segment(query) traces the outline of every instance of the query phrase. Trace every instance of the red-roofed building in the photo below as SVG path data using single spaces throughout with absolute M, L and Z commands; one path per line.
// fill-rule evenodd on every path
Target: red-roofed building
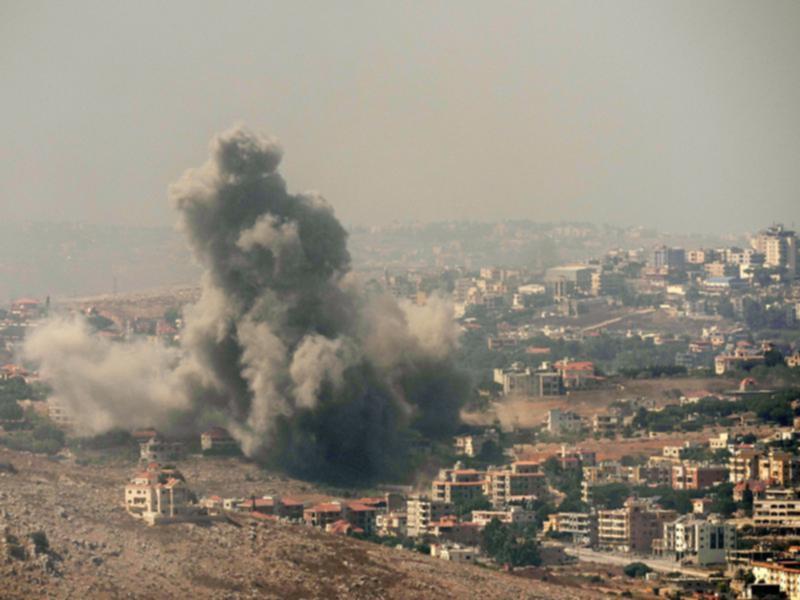
M 21 298 L 12 302 L 10 308 L 10 312 L 12 316 L 24 319 L 29 318 L 38 314 L 40 307 L 40 303 L 38 300 L 31 298 Z
M 373 533 L 375 529 L 377 509 L 357 502 L 345 502 L 346 512 L 345 517 L 351 524 L 367 533 Z
M 292 499 L 275 496 L 266 496 L 259 498 L 251 498 L 239 503 L 236 509 L 260 514 L 292 519 L 303 519 L 304 513 L 304 507 L 303 503 Z
M 346 502 L 336 501 L 327 503 L 320 503 L 305 509 L 303 513 L 303 518 L 306 524 L 317 527 L 325 528 L 339 520 L 343 520 L 369 534 L 374 533 L 377 509 L 357 502 Z
M 7 380 L 17 378 L 27 379 L 30 374 L 24 367 L 14 364 L 7 364 L 0 367 L 0 379 Z
M 363 529 L 353 526 L 348 520 L 341 519 L 327 525 L 326 524 L 325 531 L 337 535 L 351 535 L 359 533 L 364 533 Z
M 570 389 L 582 388 L 594 383 L 599 379 L 595 374 L 595 368 L 593 363 L 588 361 L 571 361 L 565 359 L 556 362 L 554 366 L 562 378 L 564 387 Z

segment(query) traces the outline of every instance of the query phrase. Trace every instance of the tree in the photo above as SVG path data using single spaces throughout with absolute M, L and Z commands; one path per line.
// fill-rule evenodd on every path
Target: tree
M 713 489 L 712 496 L 712 502 L 710 508 L 711 512 L 720 514 L 725 517 L 729 517 L 737 510 L 737 505 L 732 496 L 733 486 L 731 483 L 723 483 L 718 485 Z
M 624 483 L 609 483 L 609 484 L 594 486 L 592 488 L 592 495 L 595 505 L 610 509 L 614 509 L 622 507 L 623 503 L 630 494 L 630 487 Z
M 510 526 L 502 523 L 495 517 L 484 529 L 482 533 L 481 547 L 485 553 L 498 563 L 514 566 L 524 566 L 541 564 L 541 558 L 538 543 L 535 538 L 532 531 L 521 529 L 516 526 Z
M 15 421 L 22 419 L 24 415 L 23 409 L 15 402 L 9 402 L 0 404 L 0 421 L 4 420 Z
M 646 564 L 641 562 L 632 562 L 624 567 L 623 571 L 626 576 L 634 578 L 643 577 L 654 570 Z
M 558 506 L 558 512 L 582 512 L 588 509 L 586 505 L 578 496 L 566 496 Z
M 164 320 L 170 324 L 174 326 L 176 322 L 181 316 L 180 307 L 170 307 L 165 311 L 164 316 Z
M 753 500 L 754 498 L 753 493 L 749 486 L 745 488 L 745 489 L 742 495 L 742 499 L 739 505 L 740 508 L 745 511 L 747 516 L 752 516 L 753 506 Z
M 40 554 L 49 551 L 49 541 L 44 531 L 39 531 L 35 531 L 29 534 L 29 538 L 34 545 L 37 554 Z
M 495 517 L 486 525 L 482 533 L 481 544 L 482 550 L 488 555 L 493 557 L 499 553 L 506 540 L 506 527 Z
M 488 510 L 492 508 L 490 501 L 486 497 L 481 496 L 473 499 L 463 501 L 455 504 L 454 509 L 458 516 L 464 516 L 476 510 Z
M 477 458 L 481 462 L 495 464 L 502 462 L 505 458 L 503 451 L 503 448 L 492 440 L 488 440 L 483 445 Z
M 765 366 L 769 367 L 773 367 L 778 365 L 783 364 L 784 360 L 783 354 L 777 349 L 774 348 L 769 350 L 764 353 L 764 362 Z

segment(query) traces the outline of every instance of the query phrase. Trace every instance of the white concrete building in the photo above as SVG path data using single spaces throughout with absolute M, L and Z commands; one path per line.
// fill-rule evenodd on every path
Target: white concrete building
M 462 563 L 474 563 L 480 555 L 480 548 L 469 546 L 451 545 L 431 544 L 431 556 L 445 560 Z
M 423 535 L 427 530 L 430 523 L 442 520 L 442 517 L 453 514 L 454 508 L 452 503 L 433 500 L 425 496 L 418 495 L 409 497 L 406 504 L 407 522 L 407 535 L 410 537 L 417 537 Z
M 672 522 L 664 524 L 663 528 L 664 532 L 661 547 L 664 553 L 673 555 L 677 561 L 690 557 L 700 566 L 725 563 L 726 550 L 736 548 L 736 527 L 717 517 L 710 517 L 706 519 L 698 518 L 693 515 L 685 515 Z
M 165 523 L 202 520 L 208 518 L 203 509 L 196 502 L 181 473 L 175 469 L 162 469 L 158 464 L 152 463 L 145 470 L 135 474 L 125 489 L 125 508 L 130 515 L 143 520 L 151 525 Z

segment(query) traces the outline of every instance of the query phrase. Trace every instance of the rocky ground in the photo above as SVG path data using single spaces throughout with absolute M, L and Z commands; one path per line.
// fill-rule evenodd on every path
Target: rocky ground
M 0 449 L 0 464 L 13 464 L 17 473 L 0 470 L 0 598 L 281 598 L 345 598 L 349 599 L 408 598 L 500 598 L 561 599 L 607 597 L 588 586 L 568 587 L 479 567 L 452 564 L 415 553 L 328 534 L 303 525 L 243 519 L 240 526 L 225 522 L 204 526 L 186 524 L 148 527 L 128 516 L 122 506 L 122 489 L 134 466 L 129 463 L 84 465 Z M 302 483 L 265 474 L 256 467 L 236 461 L 198 459 L 179 464 L 191 486 L 201 493 L 223 493 L 233 495 L 280 493 L 311 497 L 322 493 Z M 47 541 L 31 538 L 30 533 L 43 531 Z

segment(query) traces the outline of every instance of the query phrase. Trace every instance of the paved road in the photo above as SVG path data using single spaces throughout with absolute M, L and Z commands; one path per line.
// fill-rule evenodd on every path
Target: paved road
M 639 316 L 655 312 L 656 309 L 652 308 L 645 309 L 642 309 L 631 313 L 607 320 L 582 328 L 582 333 L 587 333 L 597 329 L 600 329 L 632 317 Z
M 680 572 L 686 575 L 697 577 L 708 577 L 710 572 L 695 568 L 681 566 L 680 564 L 670 560 L 646 557 L 599 552 L 584 548 L 569 546 L 565 546 L 564 549 L 566 554 L 573 556 L 583 561 L 620 566 L 624 566 L 632 562 L 641 562 L 649 566 L 655 571 L 664 573 L 673 572 Z

